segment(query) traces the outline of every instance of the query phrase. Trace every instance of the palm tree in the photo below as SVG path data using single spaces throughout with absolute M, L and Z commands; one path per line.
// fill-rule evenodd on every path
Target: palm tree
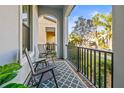
M 105 38 L 104 38 L 106 42 L 107 40 L 106 44 L 108 45 L 109 49 L 111 49 L 111 45 L 112 41 L 111 43 L 112 39 L 112 13 L 111 11 L 108 15 L 102 14 L 96 14 L 93 18 L 92 16 L 93 24 L 97 29 L 97 27 L 102 26 L 104 29 L 105 27 L 105 32 L 104 35 L 105 33 Z M 99 38 L 98 39 L 98 34 L 96 29 L 96 34 L 97 42 Z

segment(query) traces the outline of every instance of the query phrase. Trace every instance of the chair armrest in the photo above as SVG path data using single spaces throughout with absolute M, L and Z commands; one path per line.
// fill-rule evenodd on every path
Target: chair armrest
M 38 70 L 37 71 L 36 75 L 40 75 L 39 74 L 47 72 L 57 67 L 53 65 L 50 65 L 46 67 Z
M 46 53 L 40 53 L 43 54 L 48 54 Z
M 48 53 L 41 53 L 39 55 L 41 58 L 44 57 L 42 58 L 47 57 Z
M 34 64 L 41 63 L 46 61 L 46 58 L 37 58 L 39 59 L 34 59 L 33 65 Z

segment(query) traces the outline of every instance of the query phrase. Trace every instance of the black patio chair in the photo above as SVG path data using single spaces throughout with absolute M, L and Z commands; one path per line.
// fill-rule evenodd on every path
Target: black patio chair
M 49 45 L 45 44 L 38 44 L 39 56 L 39 58 L 46 58 L 46 61 L 52 61 L 55 65 L 54 58 L 56 54 L 55 49 L 54 51 L 49 49 L 50 48 L 46 48 L 51 46 L 48 44 Z
M 38 44 L 39 56 L 41 58 L 47 58 L 48 54 L 48 50 L 47 52 L 45 44 Z
M 41 69 L 37 70 L 34 68 L 32 61 L 28 53 L 27 49 L 25 49 L 25 54 L 27 58 L 27 60 L 31 69 L 32 78 L 33 78 L 36 84 L 36 87 L 39 87 L 41 81 L 45 73 L 49 72 L 50 71 L 53 76 L 57 89 L 58 87 L 57 81 L 55 77 L 54 70 L 53 69 L 57 67 L 54 65 L 49 65 Z M 36 76 L 38 76 L 41 75 L 40 80 L 39 78 L 39 82 L 36 81 Z M 37 65 L 37 62 L 36 63 Z M 35 64 L 35 63 L 34 62 L 34 64 Z

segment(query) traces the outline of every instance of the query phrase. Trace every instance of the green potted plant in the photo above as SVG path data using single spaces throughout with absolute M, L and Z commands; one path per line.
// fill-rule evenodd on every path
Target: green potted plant
M 6 85 L 4 84 L 16 77 L 19 69 L 21 68 L 21 65 L 19 63 L 15 62 L 14 63 L 6 64 L 2 66 L 0 66 L 0 86 L 3 86 L 3 88 L 24 88 L 28 87 L 22 84 L 13 83 L 9 83 Z
M 53 62 L 54 62 L 56 55 L 56 51 L 54 50 L 50 52 L 51 57 Z

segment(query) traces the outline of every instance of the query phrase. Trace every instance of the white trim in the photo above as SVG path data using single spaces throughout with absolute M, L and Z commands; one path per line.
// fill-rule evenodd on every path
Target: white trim
M 34 15 L 33 17 L 34 12 L 33 9 L 33 5 L 28 6 L 30 7 L 30 11 L 29 12 L 30 18 L 28 19 L 32 21 L 31 24 L 29 21 L 30 25 L 29 23 L 30 27 L 29 26 L 30 30 L 30 51 L 33 52 L 34 51 L 33 48 L 34 50 L 33 45 L 33 36 L 34 32 L 33 27 L 34 29 L 33 25 L 33 19 Z M 31 14 L 31 15 L 30 16 L 30 14 Z
M 19 22 L 19 31 L 20 29 L 19 34 L 19 57 L 21 65 L 22 63 L 22 5 L 20 5 L 19 8 L 19 17 L 20 15 Z
M 66 16 L 64 16 L 63 21 L 63 58 L 66 59 L 67 57 L 67 46 L 66 46 L 68 43 L 68 17 Z
M 55 29 L 55 44 L 57 44 L 57 30 L 58 26 L 57 28 L 58 20 L 57 18 Z M 57 45 L 55 45 L 55 50 L 57 54 Z
M 67 5 L 64 10 L 64 16 L 69 16 L 75 6 L 76 5 Z
M 22 34 L 23 30 L 22 32 L 23 28 L 22 24 L 23 24 L 22 17 L 23 11 L 22 10 L 23 6 L 22 8 L 23 5 L 19 5 L 19 54 L 18 52 L 19 56 L 20 64 L 23 65 L 24 63 L 23 62 L 24 54 L 22 52 L 23 47 L 22 46 L 23 43 L 22 38 Z M 29 29 L 31 29 L 30 36 L 31 40 L 30 38 L 30 51 L 28 51 L 33 53 L 34 49 L 33 44 L 34 46 L 34 36 L 33 23 L 33 17 L 34 11 L 33 10 L 33 6 L 31 6 L 32 10 L 31 8 L 32 13 L 31 11 L 32 22 L 31 26 L 33 26 Z

